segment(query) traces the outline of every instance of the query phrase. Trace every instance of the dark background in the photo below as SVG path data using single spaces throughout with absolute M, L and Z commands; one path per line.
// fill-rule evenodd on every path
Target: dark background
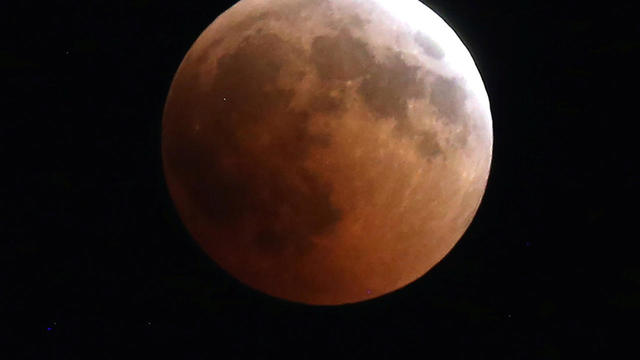
M 1 177 L 0 260 L 0 357 L 7 359 L 115 359 L 172 355 L 179 359 L 254 358 L 288 357 L 377 358 L 566 359 L 582 355 L 610 356 L 639 335 L 635 321 L 640 311 L 640 268 L 637 251 L 635 187 L 638 183 L 637 154 L 638 91 L 634 73 L 640 44 L 636 5 L 613 1 L 588 6 L 587 2 L 499 1 L 431 0 L 427 3 L 457 31 L 475 58 L 491 100 L 495 140 L 492 170 L 484 200 L 472 225 L 453 251 L 423 278 L 392 294 L 362 303 L 338 307 L 313 307 L 274 299 L 243 286 L 207 259 L 180 223 L 166 189 L 161 168 L 160 135 L 162 108 L 174 73 L 187 50 L 203 29 L 234 1 L 25 1 L 0 7 L 3 44 L 0 49 L 4 91 L 0 131 Z

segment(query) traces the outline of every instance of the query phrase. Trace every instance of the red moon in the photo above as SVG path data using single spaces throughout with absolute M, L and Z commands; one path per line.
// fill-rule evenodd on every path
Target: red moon
M 387 294 L 418 279 L 443 258 L 463 235 L 473 218 L 482 199 L 490 169 L 493 137 L 489 101 L 480 75 L 468 50 L 450 27 L 431 10 L 416 0 L 242 0 L 218 17 L 195 41 L 176 72 L 164 109 L 162 136 L 163 165 L 168 188 L 183 223 L 210 258 L 242 283 L 272 296 L 306 304 L 333 305 L 357 302 Z

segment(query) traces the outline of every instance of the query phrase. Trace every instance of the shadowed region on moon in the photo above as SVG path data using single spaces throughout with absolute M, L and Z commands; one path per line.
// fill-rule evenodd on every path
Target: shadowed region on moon
M 441 77 L 436 77 L 432 85 L 432 91 L 430 99 L 432 104 L 437 108 L 447 121 L 453 124 L 462 124 L 466 120 L 464 104 L 465 98 L 466 96 L 463 89 L 455 79 L 448 79 Z
M 464 89 L 459 83 L 459 79 L 449 79 L 442 77 L 436 77 L 432 84 L 432 89 L 430 98 L 430 102 L 437 108 L 446 123 L 457 128 L 458 132 L 451 137 L 451 145 L 459 148 L 463 148 L 467 145 L 470 134 L 470 129 L 473 124 L 473 120 L 465 108 L 465 101 L 467 96 Z
M 168 163 L 183 175 L 184 186 L 189 189 L 190 201 L 201 213 L 220 226 L 245 227 L 250 221 L 255 229 L 252 236 L 257 246 L 267 251 L 281 251 L 288 247 L 298 251 L 307 251 L 311 243 L 306 239 L 329 230 L 340 217 L 339 210 L 331 206 L 329 185 L 320 183 L 302 164 L 309 147 L 324 145 L 329 138 L 311 135 L 307 130 L 309 112 L 291 110 L 289 106 L 294 91 L 274 86 L 284 64 L 289 63 L 287 56 L 294 56 L 298 51 L 275 34 L 259 33 L 246 37 L 236 51 L 222 56 L 218 62 L 218 69 L 206 93 L 192 96 L 209 100 L 198 104 L 200 113 L 214 115 L 201 120 L 197 138 L 186 134 L 169 142 Z
M 318 72 L 320 79 L 327 80 L 352 80 L 364 76 L 369 72 L 373 62 L 372 55 L 369 51 L 367 45 L 364 41 L 354 38 L 347 30 L 343 30 L 334 36 L 319 36 L 314 39 L 312 45 L 311 58 Z
M 424 97 L 426 93 L 424 84 L 418 76 L 418 67 L 406 65 L 399 52 L 395 52 L 394 54 L 384 61 L 379 63 L 375 63 L 359 88 L 359 92 L 363 97 L 367 105 L 372 109 L 381 117 L 386 117 L 393 118 L 397 121 L 400 128 L 407 125 L 403 123 L 407 119 L 408 100 Z
M 444 57 L 444 53 L 441 47 L 430 38 L 427 36 L 419 32 L 417 32 L 415 36 L 415 41 L 426 54 L 437 59 L 441 59 Z

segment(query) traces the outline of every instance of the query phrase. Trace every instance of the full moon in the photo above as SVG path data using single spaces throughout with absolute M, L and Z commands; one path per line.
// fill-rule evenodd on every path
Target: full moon
M 482 199 L 490 170 L 493 137 L 489 100 L 480 75 L 470 53 L 455 33 L 438 15 L 417 0 L 242 0 L 219 16 L 195 41 L 176 72 L 164 108 L 162 135 L 163 168 L 169 192 L 186 229 L 213 261 L 242 283 L 271 296 L 305 304 L 332 305 L 358 302 L 390 293 L 420 278 L 449 252 L 468 228 Z

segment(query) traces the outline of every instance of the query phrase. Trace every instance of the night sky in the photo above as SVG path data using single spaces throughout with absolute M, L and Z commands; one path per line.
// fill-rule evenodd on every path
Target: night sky
M 161 164 L 160 139 L 162 110 L 173 75 L 187 50 L 205 27 L 235 1 L 129 1 L 23 2 L 0 6 L 1 37 L 0 64 L 3 74 L 3 114 L 0 121 L 0 197 L 0 357 L 4 359 L 112 359 L 174 356 L 178 359 L 244 358 L 341 358 L 566 359 L 584 355 L 608 357 L 636 338 L 638 331 L 634 321 L 640 314 L 640 263 L 638 257 L 635 189 L 638 183 L 637 142 L 637 57 L 640 45 L 636 6 L 614 1 L 592 6 L 570 2 L 432 0 L 427 3 L 454 28 L 474 57 L 490 97 L 494 130 L 494 158 L 486 194 L 472 225 L 453 250 L 425 276 L 401 290 L 367 302 L 337 307 L 306 306 L 272 298 L 242 285 L 210 261 L 191 238 L 180 221 L 165 187 Z

